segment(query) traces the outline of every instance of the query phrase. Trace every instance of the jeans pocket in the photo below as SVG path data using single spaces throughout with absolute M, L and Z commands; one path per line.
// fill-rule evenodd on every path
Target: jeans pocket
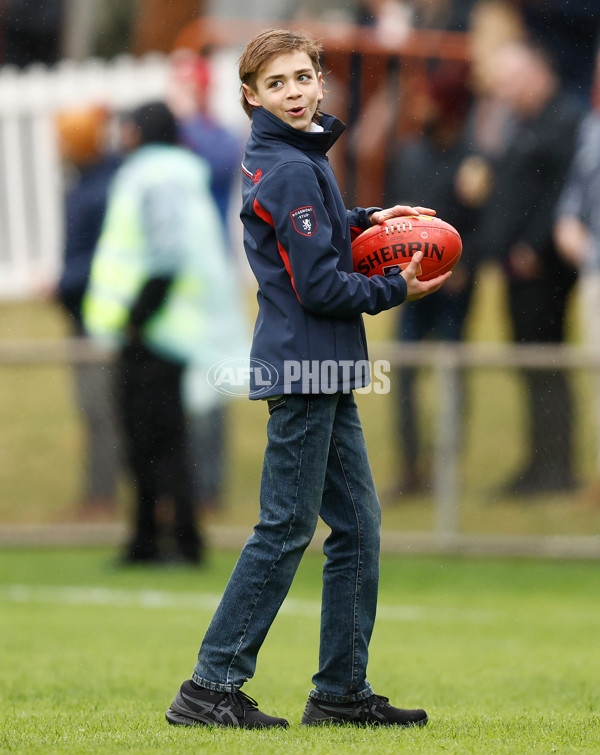
M 285 406 L 287 398 L 287 396 L 279 396 L 275 398 L 267 400 L 269 414 L 271 415 L 274 411 L 281 407 Z

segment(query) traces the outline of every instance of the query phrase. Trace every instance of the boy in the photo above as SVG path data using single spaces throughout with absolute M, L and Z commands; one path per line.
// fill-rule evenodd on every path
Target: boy
M 253 123 L 242 167 L 244 179 L 242 216 L 247 256 L 257 279 L 259 308 L 251 357 L 269 365 L 270 382 L 256 369 L 251 374 L 250 397 L 268 399 L 269 420 L 260 494 L 260 519 L 243 550 L 201 646 L 192 679 L 183 683 L 166 715 L 170 724 L 207 724 L 250 728 L 287 727 L 287 720 L 264 714 L 239 688 L 254 672 L 258 652 L 290 586 L 303 553 L 312 538 L 319 515 L 332 530 L 325 543 L 319 669 L 301 722 L 307 725 L 327 723 L 366 723 L 407 726 L 427 723 L 425 711 L 392 708 L 386 698 L 375 695 L 366 679 L 368 647 L 375 616 L 379 566 L 380 511 L 352 390 L 370 382 L 361 367 L 368 360 L 361 312 L 373 314 L 439 289 L 447 275 L 426 283 L 416 280 L 417 256 L 401 276 L 369 278 L 353 273 L 350 234 L 397 215 L 433 211 L 407 207 L 346 210 L 325 153 L 344 129 L 337 119 L 317 111 L 323 96 L 318 44 L 306 36 L 285 30 L 266 30 L 248 43 L 239 62 L 243 106 Z M 322 363 L 337 368 L 323 381 Z

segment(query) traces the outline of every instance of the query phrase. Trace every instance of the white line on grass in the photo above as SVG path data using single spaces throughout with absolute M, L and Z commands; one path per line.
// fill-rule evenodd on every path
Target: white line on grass
M 219 603 L 221 595 L 208 593 L 178 593 L 159 590 L 69 586 L 32 586 L 20 584 L 0 586 L 0 601 L 31 604 L 38 603 L 59 605 L 88 606 L 140 607 L 155 609 L 168 609 L 172 608 L 213 612 Z M 377 613 L 378 619 L 395 622 L 411 622 L 436 620 L 449 622 L 454 621 L 485 622 L 495 620 L 490 611 L 402 605 L 391 605 L 379 604 Z M 287 597 L 279 613 L 295 616 L 319 616 L 321 609 L 319 601 Z

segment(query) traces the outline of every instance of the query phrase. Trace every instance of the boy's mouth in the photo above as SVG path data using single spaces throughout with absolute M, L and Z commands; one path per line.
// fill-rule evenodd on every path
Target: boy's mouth
M 303 115 L 305 113 L 306 109 L 305 107 L 294 107 L 296 108 L 289 109 L 287 112 L 293 117 L 299 117 Z

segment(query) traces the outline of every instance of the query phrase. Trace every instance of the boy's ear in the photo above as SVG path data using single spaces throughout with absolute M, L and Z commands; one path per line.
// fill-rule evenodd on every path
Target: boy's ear
M 243 93 L 248 103 L 253 106 L 260 107 L 261 105 L 260 101 L 257 98 L 254 92 L 250 87 L 250 86 L 244 83 L 242 86 Z

